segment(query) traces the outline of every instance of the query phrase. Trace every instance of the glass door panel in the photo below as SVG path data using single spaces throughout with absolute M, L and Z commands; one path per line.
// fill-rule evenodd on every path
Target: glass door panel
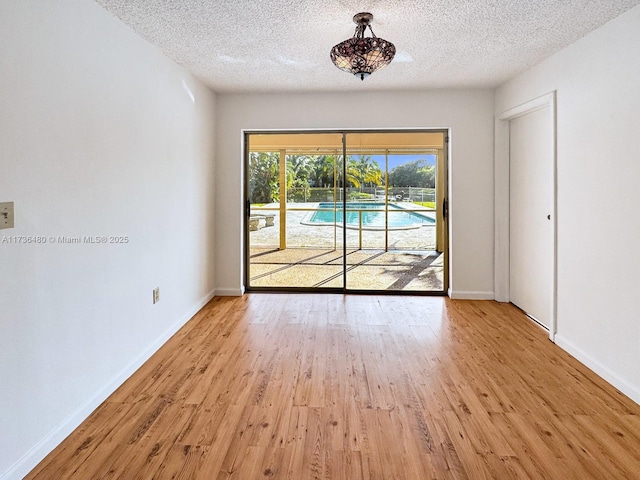
M 352 219 L 347 246 L 347 290 L 437 292 L 444 292 L 444 226 L 440 210 L 437 206 L 442 204 L 445 182 L 438 177 L 443 175 L 445 166 L 444 132 L 369 132 L 347 134 L 346 184 L 348 193 L 347 212 L 351 212 Z
M 343 266 L 343 249 L 341 219 L 337 213 L 342 203 L 342 134 L 311 133 L 307 134 L 256 133 L 247 135 L 248 216 L 246 222 L 247 232 L 247 267 L 246 284 L 248 288 L 305 288 L 342 289 L 344 285 Z

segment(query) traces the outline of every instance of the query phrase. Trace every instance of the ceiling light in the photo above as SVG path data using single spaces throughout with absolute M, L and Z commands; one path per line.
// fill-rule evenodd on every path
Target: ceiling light
M 340 69 L 360 77 L 362 81 L 372 73 L 388 65 L 393 59 L 396 52 L 395 46 L 390 42 L 376 36 L 370 26 L 373 17 L 371 13 L 363 12 L 355 15 L 352 19 L 357 26 L 353 37 L 336 45 L 331 49 L 330 56 L 333 63 Z M 363 37 L 367 26 L 371 32 L 372 37 Z

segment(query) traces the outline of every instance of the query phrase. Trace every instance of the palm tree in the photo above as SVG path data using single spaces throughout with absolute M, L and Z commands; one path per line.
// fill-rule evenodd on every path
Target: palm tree
M 335 177 L 341 178 L 342 165 L 341 156 L 331 155 L 319 155 L 313 157 L 313 159 L 310 170 L 310 177 L 315 186 L 324 187 L 333 187 Z
M 357 180 L 357 184 L 355 186 L 360 188 L 362 192 L 362 187 L 368 184 L 379 186 L 382 182 L 382 173 L 380 170 L 378 163 L 372 160 L 370 155 L 362 155 L 356 160 L 352 160 L 352 170 Z
M 346 185 L 351 185 L 357 188 L 361 188 L 367 184 L 381 185 L 382 181 L 382 174 L 377 163 L 372 160 L 370 156 L 362 156 L 357 160 L 351 156 L 347 156 L 346 172 Z M 311 156 L 308 168 L 308 174 L 314 185 L 326 187 L 334 185 L 334 178 L 337 174 L 338 179 L 342 177 L 342 155 L 320 155 L 318 156 Z

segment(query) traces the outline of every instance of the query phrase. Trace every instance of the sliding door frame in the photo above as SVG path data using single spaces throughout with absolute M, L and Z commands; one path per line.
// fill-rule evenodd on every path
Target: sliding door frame
M 433 296 L 447 296 L 449 287 L 450 250 L 449 245 L 449 224 L 448 207 L 449 203 L 448 188 L 449 182 L 448 175 L 449 167 L 450 132 L 448 128 L 405 128 L 389 129 L 304 129 L 298 130 L 258 129 L 242 130 L 243 172 L 243 218 L 241 223 L 243 231 L 243 267 L 244 289 L 247 292 L 327 293 Z M 251 287 L 250 282 L 250 241 L 248 223 L 250 215 L 249 182 L 250 136 L 254 135 L 337 134 L 342 134 L 342 188 L 344 192 L 342 196 L 343 221 L 346 221 L 347 196 L 346 191 L 346 180 L 347 136 L 351 134 L 389 134 L 392 133 L 443 133 L 442 158 L 437 163 L 443 171 L 436 171 L 436 190 L 437 194 L 436 203 L 436 221 L 442 223 L 443 238 L 442 242 L 443 268 L 443 290 L 433 291 L 403 290 L 385 290 L 351 289 L 347 288 L 347 272 L 348 268 L 346 260 L 347 242 L 347 230 L 343 225 L 342 232 L 343 239 L 342 250 L 342 271 L 343 287 Z

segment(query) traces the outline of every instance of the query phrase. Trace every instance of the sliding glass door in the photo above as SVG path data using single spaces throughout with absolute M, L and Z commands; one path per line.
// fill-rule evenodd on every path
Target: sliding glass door
M 247 133 L 245 137 L 246 153 L 246 285 L 249 290 L 286 290 L 295 289 L 337 291 L 444 293 L 446 286 L 446 230 L 445 199 L 446 131 L 395 132 L 339 132 L 279 133 L 263 132 Z

